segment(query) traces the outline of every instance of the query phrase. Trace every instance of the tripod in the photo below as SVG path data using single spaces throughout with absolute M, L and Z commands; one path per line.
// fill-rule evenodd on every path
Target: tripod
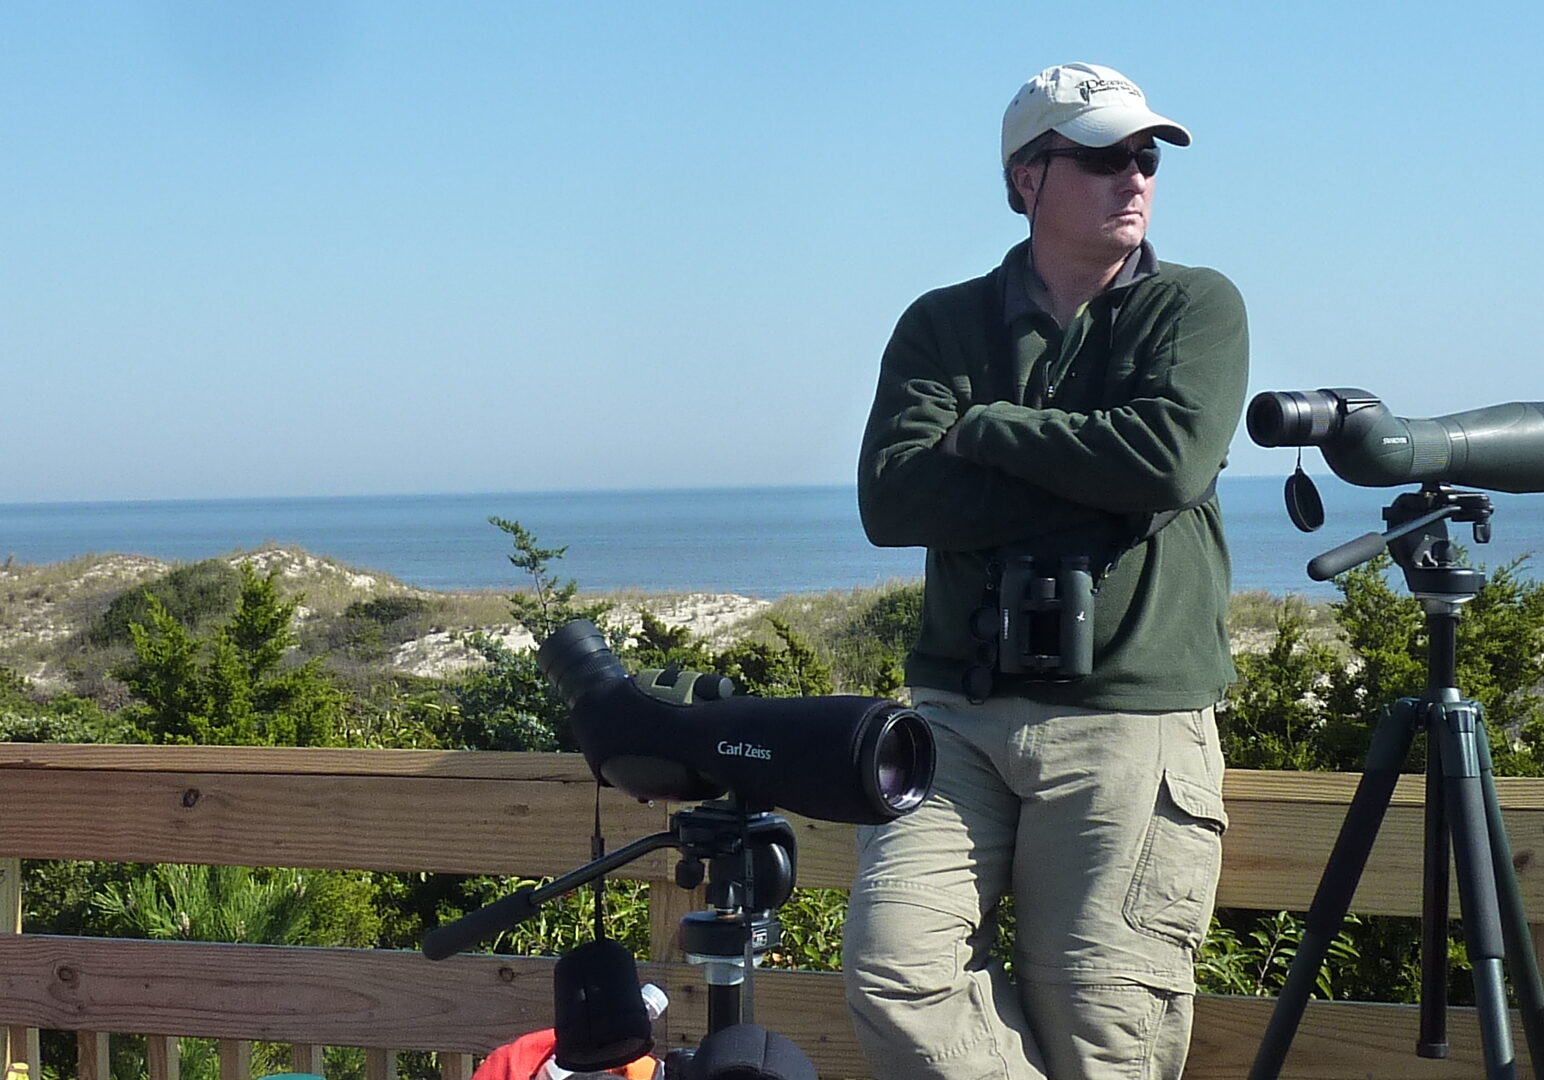
M 709 1036 L 755 1019 L 752 980 L 756 959 L 780 942 L 781 925 L 774 912 L 791 896 L 796 876 L 796 838 L 788 820 L 770 812 L 749 810 L 737 800 L 707 802 L 672 813 L 668 830 L 646 836 L 538 887 L 530 885 L 425 935 L 422 952 L 431 960 L 442 959 L 536 915 L 541 906 L 657 849 L 674 846 L 682 856 L 675 869 L 676 885 L 693 890 L 706 879 L 709 909 L 690 913 L 681 919 L 681 943 L 688 962 L 703 968 L 708 990 L 707 1008 Z M 665 1059 L 665 1076 L 683 1076 L 693 1050 L 674 1050 Z M 790 1057 L 797 1051 L 780 1039 L 777 1052 Z
M 1446 519 L 1473 523 L 1476 542 L 1489 541 L 1491 506 L 1488 496 L 1436 484 L 1397 497 L 1382 513 L 1390 528 L 1384 533 L 1370 533 L 1317 557 L 1309 565 L 1309 576 L 1323 581 L 1388 549 L 1425 612 L 1429 648 L 1426 692 L 1385 708 L 1373 735 L 1364 771 L 1308 913 L 1306 929 L 1249 1074 L 1250 1080 L 1273 1080 L 1278 1076 L 1329 946 L 1342 925 L 1416 733 L 1427 733 L 1420 1029 L 1418 1056 L 1446 1058 L 1446 987 L 1450 856 L 1456 870 L 1465 941 L 1472 966 L 1487 1080 L 1513 1080 L 1515 1065 L 1503 970 L 1504 955 L 1512 973 L 1535 1078 L 1544 1078 L 1544 997 L 1494 782 L 1480 704 L 1464 698 L 1456 686 L 1456 628 L 1463 606 L 1485 583 L 1484 574 L 1459 564 L 1446 531 Z

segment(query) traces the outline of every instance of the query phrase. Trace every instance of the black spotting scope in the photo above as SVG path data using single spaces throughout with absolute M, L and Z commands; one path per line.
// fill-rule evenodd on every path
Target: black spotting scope
M 721 696 L 697 701 L 686 691 L 667 698 L 646 691 L 627 673 L 594 624 L 580 618 L 561 627 L 544 641 L 536 653 L 539 667 L 571 709 L 572 729 L 596 778 L 641 800 L 698 801 L 733 792 L 746 804 L 760 808 L 782 808 L 814 819 L 861 824 L 882 824 L 917 808 L 930 789 L 934 766 L 934 745 L 929 727 L 919 714 L 891 700 L 854 696 L 767 698 Z
M 1544 402 L 1509 402 L 1428 419 L 1408 419 L 1394 416 L 1378 398 L 1362 389 L 1339 388 L 1310 391 L 1263 392 L 1253 397 L 1246 414 L 1248 434 L 1259 446 L 1318 446 L 1331 469 L 1345 482 L 1368 487 L 1393 486 L 1409 482 L 1439 482 L 1517 493 L 1544 492 Z

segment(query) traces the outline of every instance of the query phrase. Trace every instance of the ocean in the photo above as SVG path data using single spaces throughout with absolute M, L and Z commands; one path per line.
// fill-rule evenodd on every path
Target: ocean
M 791 593 L 862 587 L 922 575 L 923 553 L 914 549 L 878 549 L 867 544 L 857 518 L 854 491 L 844 486 L 610 492 L 570 492 L 14 504 L 0 504 L 0 555 L 24 563 L 53 563 L 89 553 L 129 553 L 187 562 L 272 543 L 297 546 L 366 570 L 383 571 L 411 585 L 438 590 L 508 590 L 526 583 L 507 559 L 508 537 L 486 521 L 490 514 L 521 522 L 544 547 L 568 548 L 555 568 L 587 590 L 714 591 L 772 598 Z M 1223 477 L 1218 485 L 1234 563 L 1234 588 L 1333 598 L 1334 586 L 1310 581 L 1304 569 L 1309 558 L 1354 537 L 1383 529 L 1380 511 L 1401 489 L 1352 488 L 1333 477 L 1316 478 L 1327 511 L 1324 529 L 1306 536 L 1292 527 L 1283 509 L 1281 477 Z M 1492 543 L 1476 546 L 1466 525 L 1449 527 L 1476 565 L 1498 566 L 1524 553 L 1544 552 L 1544 496 L 1495 494 Z

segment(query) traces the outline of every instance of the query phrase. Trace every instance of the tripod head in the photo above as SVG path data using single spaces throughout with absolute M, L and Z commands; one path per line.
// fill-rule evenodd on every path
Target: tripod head
M 1448 536 L 1446 520 L 1471 523 L 1476 544 L 1490 542 L 1492 506 L 1489 496 L 1481 492 L 1461 491 L 1437 482 L 1398 496 L 1382 512 L 1389 529 L 1365 534 L 1317 556 L 1308 563 L 1308 577 L 1322 582 L 1368 561 L 1386 549 L 1403 571 L 1412 593 L 1425 603 L 1461 604 L 1472 598 L 1486 582 L 1482 573 L 1457 564 L 1457 550 Z
M 1459 564 L 1457 546 L 1448 538 L 1446 522 L 1471 523 L 1474 542 L 1482 544 L 1490 542 L 1492 503 L 1485 493 L 1454 490 L 1441 484 L 1424 486 L 1420 491 L 1400 495 L 1382 513 L 1389 526 L 1387 547 L 1396 564 L 1402 569 L 1408 587 L 1429 613 L 1440 614 L 1473 598 L 1486 583 L 1484 573 Z
M 708 986 L 740 986 L 762 955 L 780 942 L 781 925 L 774 912 L 791 896 L 796 876 L 796 844 L 794 831 L 784 818 L 769 812 L 749 813 L 731 803 L 711 802 L 673 814 L 672 829 L 679 835 L 682 857 L 675 869 L 676 885 L 689 890 L 702 883 L 706 872 L 709 909 L 685 915 L 681 922 L 681 944 L 688 962 L 702 966 Z
M 1406 583 L 1426 614 L 1429 643 L 1428 658 L 1428 685 L 1437 696 L 1456 698 L 1456 625 L 1463 605 L 1476 596 L 1486 583 L 1485 573 L 1459 563 L 1457 545 L 1448 538 L 1447 520 L 1471 524 L 1475 543 L 1488 543 L 1491 537 L 1492 502 L 1485 493 L 1456 490 L 1444 484 L 1426 483 L 1419 491 L 1401 494 L 1383 510 L 1382 517 L 1390 527 L 1382 533 L 1368 533 L 1317 556 L 1308 563 L 1308 576 L 1320 582 L 1368 561 L 1386 549 L 1404 574 Z
M 681 921 L 681 942 L 687 961 L 702 968 L 708 988 L 708 1036 L 696 1062 L 689 1052 L 675 1051 L 666 1058 L 666 1077 L 686 1075 L 706 1080 L 719 1076 L 718 1061 L 728 1071 L 754 1061 L 767 1075 L 793 1080 L 814 1079 L 813 1067 L 791 1042 L 746 1022 L 752 1015 L 751 975 L 761 956 L 780 942 L 781 925 L 774 913 L 792 894 L 796 878 L 796 835 L 787 820 L 771 812 L 747 808 L 740 800 L 708 802 L 673 812 L 668 830 L 646 836 L 539 887 L 529 886 L 426 934 L 421 951 L 430 960 L 440 960 L 536 915 L 543 905 L 653 851 L 670 846 L 682 853 L 674 872 L 677 886 L 690 890 L 707 881 L 708 910 L 689 913 Z

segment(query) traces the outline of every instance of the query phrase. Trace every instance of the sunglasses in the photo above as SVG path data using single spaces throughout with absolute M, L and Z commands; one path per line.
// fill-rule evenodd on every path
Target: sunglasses
M 1045 150 L 1041 156 L 1048 158 L 1063 157 L 1070 159 L 1085 173 L 1093 175 L 1117 175 L 1125 172 L 1134 161 L 1143 177 L 1152 177 L 1157 171 L 1160 159 L 1160 149 L 1157 145 L 1134 149 L 1118 145 L 1109 147 L 1097 148 L 1083 146 Z

